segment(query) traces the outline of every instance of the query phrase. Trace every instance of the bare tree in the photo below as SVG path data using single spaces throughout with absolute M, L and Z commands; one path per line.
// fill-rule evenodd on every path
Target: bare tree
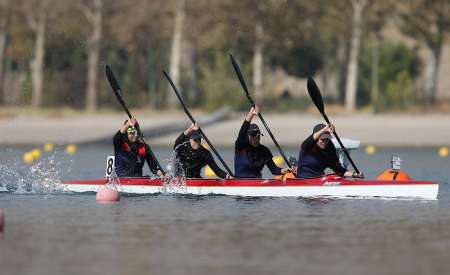
M 91 0 L 87 2 L 79 3 L 78 7 L 82 12 L 84 16 L 89 23 L 89 33 L 87 43 L 87 54 L 88 58 L 87 67 L 87 78 L 86 101 L 86 109 L 88 112 L 92 112 L 96 111 L 97 107 L 98 81 L 98 74 L 99 60 L 102 36 L 103 20 L 103 0 Z
M 379 75 L 380 53 L 380 45 L 383 38 L 381 30 L 387 21 L 388 17 L 392 15 L 392 12 L 395 8 L 393 0 L 377 0 L 373 5 L 368 13 L 368 19 L 370 27 L 371 39 L 371 91 L 370 93 L 371 103 L 375 111 L 377 110 L 377 106 L 379 98 Z
M 185 0 L 177 0 L 176 3 L 173 34 L 171 50 L 170 59 L 170 66 L 169 71 L 172 78 L 175 83 L 179 83 L 180 79 L 181 50 L 182 50 L 183 25 L 185 14 Z M 177 98 L 169 96 L 167 102 L 169 108 L 176 108 L 177 104 Z M 167 88 L 169 89 L 168 93 L 171 94 L 172 92 L 170 87 Z
M 255 24 L 255 39 L 253 55 L 253 79 L 254 93 L 256 98 L 262 97 L 263 89 L 263 77 L 264 57 L 263 52 L 264 44 L 263 40 L 264 32 L 263 25 L 259 20 Z
M 32 83 L 32 96 L 31 107 L 42 107 L 42 101 L 43 92 L 44 70 L 45 45 L 46 37 L 46 27 L 50 5 L 51 1 L 49 0 L 29 0 L 24 2 L 24 8 L 27 21 L 29 27 L 33 32 L 35 36 L 34 49 L 33 57 L 30 64 Z
M 6 43 L 6 31 L 8 16 L 8 0 L 0 0 L 0 96 L 4 95 L 3 94 L 4 66 L 5 60 L 4 62 Z
M 353 10 L 352 29 L 352 34 L 350 44 L 349 64 L 348 65 L 346 87 L 345 102 L 345 106 L 346 110 L 351 112 L 355 110 L 357 91 L 357 84 L 359 65 L 359 60 L 361 39 L 362 35 L 363 11 L 367 4 L 368 4 L 368 0 L 351 0 Z
M 160 77 L 160 71 L 165 65 L 166 60 L 160 53 L 165 52 L 167 43 L 172 37 L 172 31 L 167 27 L 173 25 L 173 19 L 168 15 L 174 9 L 169 1 L 159 0 L 137 0 L 133 1 L 123 0 L 115 0 L 108 10 L 119 11 L 121 12 L 112 12 L 105 26 L 112 36 L 116 47 L 124 47 L 130 52 L 128 53 L 141 60 L 140 70 L 140 74 L 134 76 L 132 80 L 143 83 L 149 98 L 148 103 L 151 107 L 160 108 L 163 104 L 166 97 L 166 90 L 161 87 L 163 82 L 165 88 L 166 81 Z
M 423 42 L 427 46 L 431 53 L 427 63 L 425 79 L 425 92 L 429 95 L 425 98 L 429 104 L 435 101 L 437 92 L 438 74 L 440 65 L 442 50 L 442 46 L 446 37 L 450 31 L 450 2 L 447 0 L 432 0 L 434 1 L 418 0 L 413 1 L 409 0 L 399 2 L 399 11 L 400 25 L 403 32 L 408 35 Z

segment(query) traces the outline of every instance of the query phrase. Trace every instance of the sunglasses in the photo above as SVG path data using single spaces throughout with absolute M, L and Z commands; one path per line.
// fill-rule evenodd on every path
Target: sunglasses
M 260 132 L 258 131 L 254 132 L 249 133 L 249 136 L 254 137 L 259 137 L 260 136 Z
M 131 131 L 127 133 L 129 134 L 127 135 L 136 136 L 137 135 L 137 131 Z
M 324 138 L 320 138 L 321 141 L 325 142 L 329 142 L 330 140 L 330 138 L 326 137 Z

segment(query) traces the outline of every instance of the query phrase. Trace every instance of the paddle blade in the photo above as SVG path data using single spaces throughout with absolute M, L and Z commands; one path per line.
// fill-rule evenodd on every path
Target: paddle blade
M 233 55 L 230 54 L 230 57 L 232 65 L 236 74 L 237 75 L 240 82 L 244 90 L 247 95 L 248 96 L 249 96 L 249 92 L 244 78 L 242 74 L 241 70 L 237 62 L 233 56 Z
M 307 89 L 310 96 L 317 108 L 321 114 L 325 114 L 324 109 L 324 105 L 322 97 L 319 89 L 316 83 L 312 77 L 308 77 L 307 82 Z
M 120 96 L 120 91 L 121 89 L 119 84 L 112 71 L 112 70 L 109 65 L 106 65 L 106 75 L 109 82 L 114 92 L 119 94 Z

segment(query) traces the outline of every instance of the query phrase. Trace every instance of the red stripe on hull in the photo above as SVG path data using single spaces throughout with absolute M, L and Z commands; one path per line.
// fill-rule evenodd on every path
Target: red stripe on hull
M 334 176 L 325 176 L 325 177 L 310 179 L 288 179 L 284 181 L 283 180 L 267 179 L 234 179 L 230 180 L 214 179 L 186 179 L 186 186 L 222 186 L 239 187 L 276 186 L 356 186 L 387 185 L 411 185 L 438 184 L 437 182 L 425 181 L 392 181 L 370 180 L 345 179 Z M 120 178 L 119 180 L 121 185 L 146 186 L 163 186 L 165 182 L 163 179 L 138 178 Z M 109 182 L 105 179 L 95 179 L 91 180 L 69 180 L 63 181 L 64 184 L 93 185 L 103 185 Z

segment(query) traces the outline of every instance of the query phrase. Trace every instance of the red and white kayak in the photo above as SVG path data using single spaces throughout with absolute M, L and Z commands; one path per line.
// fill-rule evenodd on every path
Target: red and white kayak
M 117 189 L 122 192 L 137 194 L 182 193 L 200 195 L 214 194 L 221 195 L 246 196 L 299 197 L 305 197 L 368 198 L 399 198 L 437 200 L 439 186 L 438 182 L 424 181 L 401 181 L 379 180 L 366 180 L 342 178 L 334 175 L 329 175 L 320 178 L 308 179 L 287 179 L 283 180 L 267 179 L 234 179 L 230 180 L 214 179 L 169 179 L 133 178 L 118 178 Z M 76 192 L 95 192 L 109 183 L 109 179 L 96 179 L 92 180 L 67 180 L 63 182 L 65 190 Z

